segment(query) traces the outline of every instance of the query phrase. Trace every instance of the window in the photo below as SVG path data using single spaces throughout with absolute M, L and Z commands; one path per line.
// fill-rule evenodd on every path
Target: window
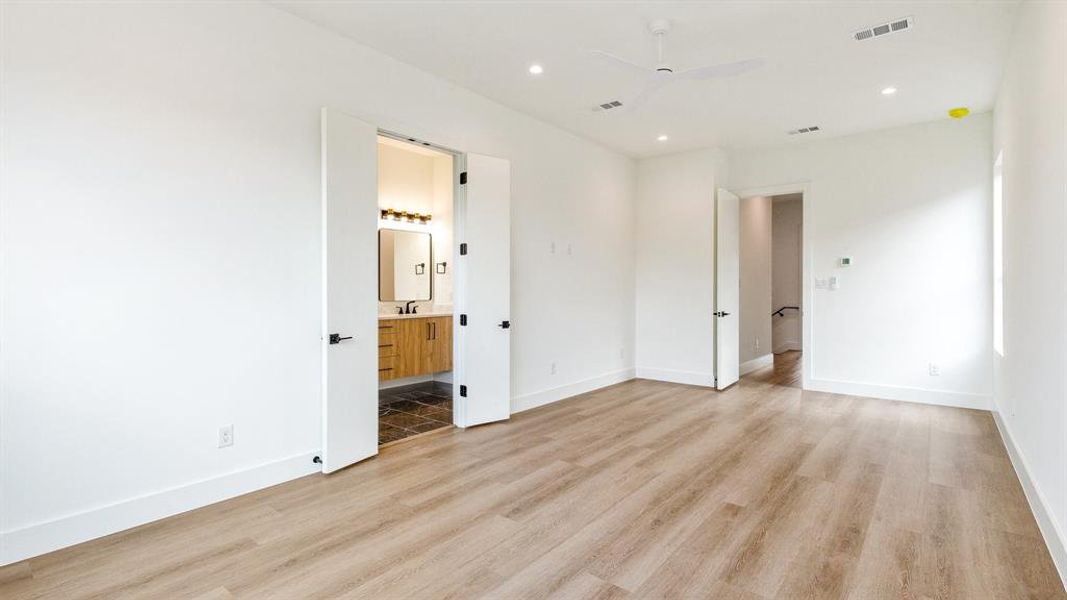
M 1003 218 L 1003 194 L 1002 190 L 1003 170 L 1003 152 L 999 152 L 993 170 L 993 213 L 992 217 L 993 235 L 993 346 L 998 355 L 1003 357 L 1005 353 L 1004 342 L 1004 326 L 1003 322 L 1004 308 L 1003 233 L 1004 229 Z

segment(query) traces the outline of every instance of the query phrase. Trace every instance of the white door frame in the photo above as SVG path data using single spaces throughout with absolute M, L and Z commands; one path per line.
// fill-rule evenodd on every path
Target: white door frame
M 742 200 L 758 196 L 772 196 L 795 193 L 802 193 L 802 306 L 801 310 L 802 328 L 802 389 L 809 389 L 811 380 L 815 378 L 813 370 L 817 346 L 811 316 L 815 308 L 815 299 L 812 280 L 814 253 L 811 230 L 810 206 L 814 199 L 813 191 L 814 187 L 811 181 L 798 182 L 739 190 L 735 192 Z

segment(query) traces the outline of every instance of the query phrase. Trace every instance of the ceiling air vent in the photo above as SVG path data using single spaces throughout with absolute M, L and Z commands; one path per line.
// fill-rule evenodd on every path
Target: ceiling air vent
M 810 127 L 806 127 L 788 131 L 788 135 L 795 135 L 800 134 L 811 133 L 820 131 L 820 126 L 811 126 Z
M 906 17 L 891 22 L 878 25 L 858 31 L 852 35 L 856 41 L 862 41 L 895 33 L 906 31 L 912 28 L 913 24 L 913 17 Z
M 617 100 L 612 101 L 597 105 L 592 109 L 595 111 L 602 111 L 614 109 L 621 107 L 622 103 Z

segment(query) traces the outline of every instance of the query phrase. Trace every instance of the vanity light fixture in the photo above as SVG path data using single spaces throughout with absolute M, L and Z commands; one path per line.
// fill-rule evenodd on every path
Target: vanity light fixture
M 660 142 L 665 142 L 669 140 L 669 136 L 665 134 L 661 134 L 655 139 Z
M 432 215 L 428 214 L 416 213 L 405 211 L 401 211 L 393 209 L 380 209 L 380 217 L 382 220 L 405 221 L 410 223 L 427 224 L 432 220 Z
M 543 67 L 539 63 L 530 65 L 528 70 L 530 74 L 535 75 L 541 75 L 544 71 Z
M 894 95 L 898 91 L 896 87 L 890 86 L 881 90 L 881 94 L 885 96 L 889 96 Z

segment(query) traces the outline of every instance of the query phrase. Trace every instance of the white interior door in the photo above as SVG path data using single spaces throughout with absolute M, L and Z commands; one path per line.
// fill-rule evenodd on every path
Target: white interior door
M 740 271 L 739 248 L 739 197 L 727 190 L 719 189 L 717 196 L 716 219 L 716 299 L 715 304 L 716 374 L 716 387 L 721 390 L 738 381 L 739 377 L 739 281 Z
M 336 110 L 324 108 L 322 112 L 323 316 L 322 342 L 323 364 L 323 472 L 331 472 L 377 454 L 378 405 L 377 268 L 377 131 L 375 127 Z
M 507 419 L 510 413 L 510 162 L 503 159 L 469 153 L 466 157 L 467 182 L 458 207 L 456 240 L 459 244 L 456 289 L 456 310 L 467 320 L 457 328 L 456 349 L 458 371 L 454 379 L 455 423 L 463 427 Z

